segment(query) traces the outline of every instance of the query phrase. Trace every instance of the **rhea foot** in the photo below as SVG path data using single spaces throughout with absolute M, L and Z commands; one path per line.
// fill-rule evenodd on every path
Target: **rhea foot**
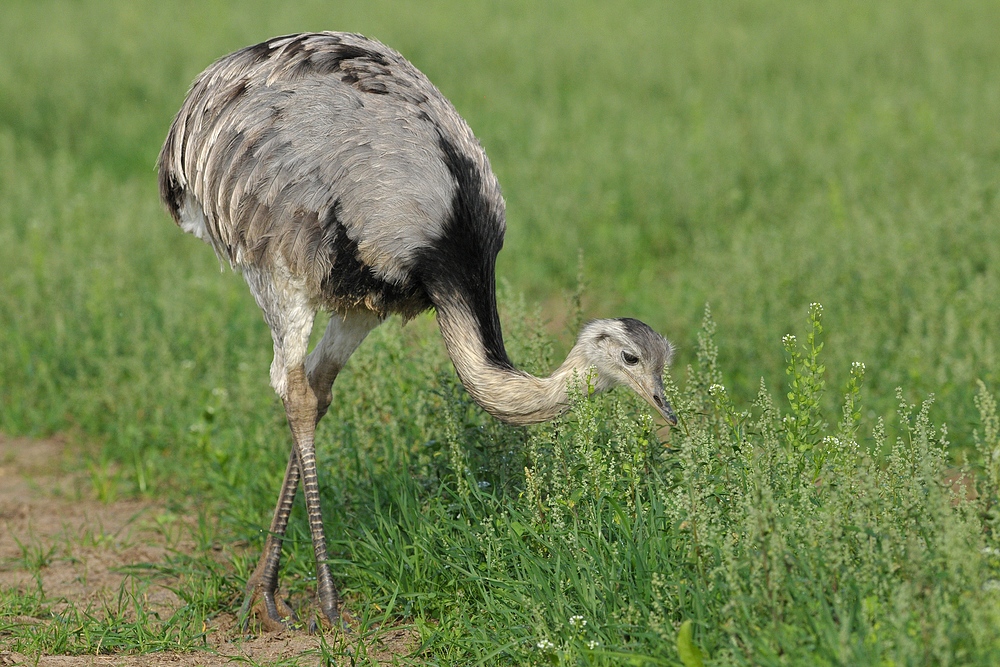
M 340 600 L 338 591 L 334 585 L 328 566 L 325 562 L 321 562 L 317 568 L 318 579 L 317 596 L 321 614 L 319 619 L 314 618 L 310 623 L 309 630 L 314 633 L 321 630 L 320 624 L 325 628 L 334 628 L 341 621 L 339 607 Z
M 251 619 L 255 619 L 260 625 L 261 630 L 268 632 L 278 632 L 302 627 L 296 614 L 286 601 L 277 596 L 277 585 L 271 591 L 260 574 L 255 572 L 248 581 L 245 599 L 238 616 L 240 627 L 245 631 L 249 628 Z M 341 621 L 339 607 L 340 597 L 327 570 L 325 577 L 321 575 L 317 593 L 320 613 L 309 621 L 308 629 L 311 634 L 335 627 Z
M 276 595 L 276 586 L 268 587 L 261 576 L 256 573 L 248 581 L 245 599 L 238 616 L 240 625 L 245 632 L 249 628 L 251 616 L 259 622 L 262 630 L 268 632 L 276 632 L 289 629 L 298 622 L 297 616 L 288 604 Z

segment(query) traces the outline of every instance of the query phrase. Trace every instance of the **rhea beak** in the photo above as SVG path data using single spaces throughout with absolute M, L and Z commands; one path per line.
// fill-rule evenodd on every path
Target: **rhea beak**
M 633 387 L 639 395 L 647 401 L 666 421 L 671 426 L 678 424 L 677 418 L 665 396 L 662 380 L 659 376 L 651 378 L 646 382 L 641 382 L 636 378 L 630 375 L 629 378 Z
M 657 409 L 661 416 L 666 420 L 669 425 L 673 426 L 677 425 L 678 421 L 676 416 L 673 411 L 671 405 L 659 394 L 654 394 L 652 403 Z

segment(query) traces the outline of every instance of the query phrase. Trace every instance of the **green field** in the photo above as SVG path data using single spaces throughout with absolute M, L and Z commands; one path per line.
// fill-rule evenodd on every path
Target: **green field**
M 678 345 L 672 383 L 681 428 L 657 432 L 641 404 L 621 391 L 579 404 L 557 424 L 521 429 L 500 426 L 475 407 L 458 384 L 429 314 L 405 326 L 390 320 L 363 345 L 335 386 L 333 405 L 317 436 L 335 575 L 363 623 L 402 622 L 416 627 L 425 645 L 412 660 L 444 664 L 1000 664 L 1000 438 L 994 401 L 1000 378 L 1000 7 L 990 2 L 765 2 L 349 3 L 10 1 L 0 11 L 0 433 L 41 437 L 65 432 L 92 451 L 91 469 L 113 469 L 113 494 L 175 499 L 196 496 L 219 510 L 210 541 L 261 543 L 290 445 L 279 401 L 268 386 L 270 335 L 240 276 L 220 267 L 209 247 L 179 231 L 159 205 L 153 163 L 190 82 L 212 59 L 282 32 L 331 29 L 363 32 L 400 50 L 452 100 L 486 147 L 507 199 L 508 236 L 500 260 L 502 316 L 513 360 L 538 373 L 558 363 L 581 318 L 629 315 L 645 320 Z M 207 617 L 237 608 L 252 554 L 222 570 L 194 558 L 190 605 L 166 626 L 151 618 L 148 631 L 170 633 L 187 647 Z M 86 651 L 77 638 L 54 645 L 45 633 L 3 621 L 47 600 L 0 590 L 0 638 L 25 653 Z M 294 591 L 310 589 L 306 522 L 294 516 L 286 579 Z M 979 498 L 960 501 L 943 481 L 958 468 L 977 478 Z

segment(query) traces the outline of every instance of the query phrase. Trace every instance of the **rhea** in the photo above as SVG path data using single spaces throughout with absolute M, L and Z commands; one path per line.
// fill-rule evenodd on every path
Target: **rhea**
M 243 274 L 272 334 L 274 354 L 269 377 L 284 406 L 294 443 L 259 564 L 248 581 L 242 619 L 254 613 L 266 629 L 283 628 L 295 615 L 276 593 L 283 536 L 301 479 L 316 563 L 318 604 L 330 623 L 339 620 L 339 596 L 328 566 L 314 443 L 315 427 L 331 405 L 333 381 L 366 335 L 393 313 L 407 319 L 433 308 L 448 352 L 463 386 L 487 413 L 516 426 L 550 420 L 568 409 L 568 386 L 575 377 L 590 377 L 595 391 L 627 384 L 671 423 L 677 422 L 664 395 L 662 373 L 673 352 L 670 343 L 644 323 L 631 318 L 594 320 L 585 325 L 565 361 L 548 377 L 537 378 L 514 367 L 505 350 L 495 299 L 495 261 L 505 234 L 505 204 L 483 148 L 453 106 L 426 77 L 396 51 L 357 34 L 323 32 L 277 37 L 222 57 L 196 78 L 171 126 L 158 160 L 160 197 L 179 227 L 209 243 L 217 255 Z M 314 318 L 321 309 L 332 313 L 322 339 L 307 353 Z

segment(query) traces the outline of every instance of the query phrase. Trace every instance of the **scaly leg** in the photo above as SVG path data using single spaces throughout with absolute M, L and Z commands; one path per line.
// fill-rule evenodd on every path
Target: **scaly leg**
M 309 302 L 305 282 L 281 271 L 271 271 L 252 266 L 244 268 L 243 273 L 251 292 L 261 309 L 271 332 L 274 346 L 274 358 L 271 365 L 271 384 L 285 404 L 287 415 L 290 408 L 288 375 L 293 368 L 302 369 L 316 311 Z M 293 446 L 265 545 L 257 566 L 247 583 L 246 597 L 240 613 L 242 623 L 245 628 L 251 615 L 256 616 L 265 630 L 279 630 L 295 619 L 291 609 L 277 597 L 281 547 L 301 475 L 300 460 L 297 446 Z
M 338 595 L 329 570 L 320 506 L 314 442 L 315 427 L 326 412 L 332 398 L 332 385 L 342 367 L 369 331 L 381 322 L 381 318 L 369 311 L 356 311 L 345 315 L 333 314 L 322 339 L 303 364 L 295 364 L 303 355 L 311 323 L 290 329 L 287 320 L 267 317 L 274 311 L 267 297 L 275 293 L 265 289 L 258 300 L 272 329 L 275 345 L 275 359 L 272 365 L 272 383 L 283 399 L 294 443 L 268 536 L 259 562 L 248 582 L 246 599 L 240 614 L 245 627 L 251 612 L 255 612 L 265 630 L 279 630 L 286 627 L 289 620 L 295 620 L 292 610 L 277 597 L 278 579 L 282 542 L 300 478 L 304 477 L 307 512 L 316 560 L 319 603 L 327 621 L 334 624 L 339 618 Z M 247 278 L 253 288 L 257 282 Z
M 334 585 L 327 560 L 327 549 L 321 509 L 314 439 L 316 423 L 318 416 L 318 403 L 316 395 L 308 381 L 304 366 L 299 366 L 289 371 L 285 407 L 294 442 L 301 475 L 309 526 L 312 539 L 317 576 L 317 591 L 321 609 L 328 622 L 332 624 L 339 620 L 339 596 Z
M 298 449 L 308 517 L 316 559 L 319 604 L 325 617 L 332 624 L 339 620 L 339 598 L 328 567 L 317 480 L 310 483 L 310 474 L 316 480 L 314 441 L 315 426 L 326 413 L 332 399 L 332 386 L 337 376 L 351 355 L 371 330 L 381 323 L 381 318 L 368 311 L 356 311 L 343 315 L 334 313 L 331 317 L 323 337 L 306 361 L 304 374 L 300 378 L 297 372 L 289 374 L 289 399 L 302 393 L 311 397 L 303 403 L 312 406 L 315 400 L 315 411 L 301 415 L 302 437 L 295 436 L 296 426 L 292 428 Z M 291 425 L 294 419 L 286 401 L 286 411 Z M 308 461 L 312 455 L 312 473 Z M 307 429 L 312 422 L 313 430 Z M 315 418 L 309 422 L 310 414 Z
M 281 545 L 300 477 L 303 485 L 309 526 L 312 539 L 317 570 L 318 594 L 321 609 L 328 622 L 335 623 L 339 618 L 339 598 L 328 566 L 325 534 L 322 518 L 315 453 L 314 436 L 318 413 L 318 402 L 315 393 L 307 380 L 304 365 L 288 370 L 286 378 L 284 404 L 294 443 L 268 537 L 259 564 L 248 581 L 246 598 L 241 613 L 247 619 L 251 610 L 255 610 L 265 630 L 277 630 L 286 627 L 289 619 L 294 620 L 292 610 L 275 596 L 278 586 L 278 571 L 280 563 Z
M 251 610 L 256 610 L 265 630 L 274 631 L 286 628 L 289 620 L 296 620 L 293 610 L 280 598 L 276 598 L 282 543 L 296 493 L 300 476 L 296 452 L 294 448 L 290 453 L 288 464 L 266 542 L 259 562 L 247 583 L 245 600 L 239 614 L 240 622 L 245 631 L 248 624 Z

